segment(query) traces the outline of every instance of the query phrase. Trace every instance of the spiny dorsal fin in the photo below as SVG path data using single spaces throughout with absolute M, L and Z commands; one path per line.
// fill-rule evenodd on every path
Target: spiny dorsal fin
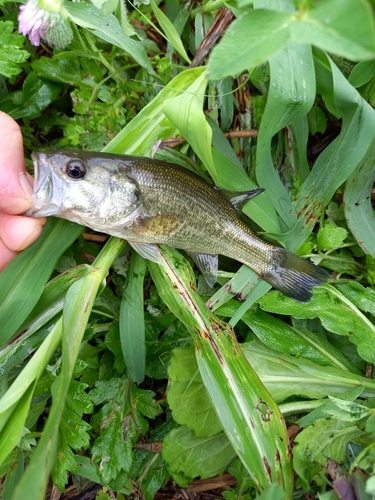
M 237 212 L 241 213 L 244 205 L 251 199 L 264 191 L 264 188 L 254 188 L 249 191 L 236 192 L 234 191 L 223 189 L 224 188 L 215 187 L 216 190 L 226 199 L 231 203 Z

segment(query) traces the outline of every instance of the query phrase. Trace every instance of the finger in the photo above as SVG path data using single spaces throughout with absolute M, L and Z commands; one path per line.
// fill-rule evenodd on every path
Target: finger
M 31 199 L 32 189 L 28 185 L 30 182 L 30 176 L 20 175 L 21 172 L 25 172 L 24 158 L 22 136 L 19 126 L 10 116 L 0 111 L 0 211 L 12 214 L 17 214 L 25 212 L 32 204 L 32 197 Z
M 0 272 L 17 256 L 17 252 L 11 250 L 0 240 Z
M 0 238 L 1 240 L 9 250 L 17 252 L 26 248 L 38 238 L 46 221 L 46 218 L 36 219 L 20 216 L 0 214 Z

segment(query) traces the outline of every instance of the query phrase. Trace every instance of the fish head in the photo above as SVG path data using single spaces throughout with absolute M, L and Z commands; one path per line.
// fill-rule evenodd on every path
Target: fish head
M 55 150 L 47 153 L 33 152 L 32 157 L 34 164 L 34 183 L 33 206 L 24 214 L 34 217 L 56 216 L 86 225 L 96 229 L 100 229 L 109 225 L 118 225 L 137 209 L 138 201 L 138 186 L 127 174 L 123 166 L 114 158 L 104 154 L 65 150 Z

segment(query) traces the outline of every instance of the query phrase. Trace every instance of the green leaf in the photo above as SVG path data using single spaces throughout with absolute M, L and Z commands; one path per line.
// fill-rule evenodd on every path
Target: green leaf
M 366 253 L 375 256 L 375 223 L 371 199 L 372 182 L 375 175 L 375 138 L 373 135 L 373 139 L 367 153 L 356 169 L 348 179 L 345 187 L 344 198 L 344 204 L 345 214 L 349 228 L 360 246 Z
M 63 87 L 61 84 L 39 79 L 35 72 L 30 72 L 23 84 L 22 91 L 15 91 L 7 96 L 5 101 L 2 104 L 0 101 L 1 110 L 7 113 L 15 119 L 26 118 L 33 118 L 40 116 L 41 112 L 54 101 L 56 100 Z
M 89 393 L 94 405 L 105 403 L 103 407 L 92 417 L 92 424 L 98 436 L 92 447 L 93 462 L 100 465 L 99 470 L 102 480 L 105 484 L 117 478 L 121 471 L 129 472 L 133 459 L 132 446 L 140 436 L 145 435 L 148 430 L 148 423 L 142 415 L 153 419 L 160 410 L 160 406 L 154 402 L 154 394 L 150 391 L 143 391 L 131 383 L 130 379 L 113 378 L 107 381 L 98 381 L 94 389 Z
M 285 494 L 278 484 L 274 483 L 266 488 L 266 490 L 256 497 L 256 500 L 273 500 L 277 498 L 279 500 L 284 500 L 287 498 Z
M 153 419 L 161 412 L 161 408 L 159 404 L 155 400 L 155 395 L 152 391 L 141 389 L 135 385 L 132 389 L 132 403 L 135 408 L 143 415 L 149 418 Z
M 345 228 L 339 227 L 329 223 L 325 223 L 323 227 L 320 227 L 317 237 L 317 245 L 319 251 L 324 250 L 330 250 L 342 247 L 343 244 L 348 234 L 347 230 Z
M 2 326 L 0 334 L 0 345 L 4 345 L 14 334 L 33 309 L 42 293 L 45 284 L 52 272 L 59 257 L 82 231 L 82 227 L 63 220 L 50 218 L 44 228 L 41 236 L 6 267 L 0 275 L 0 322 Z M 22 302 L 22 309 L 18 306 Z
M 111 14 L 105 17 L 101 17 L 98 10 L 92 5 L 85 3 L 78 3 L 66 2 L 63 7 L 67 12 L 70 19 L 76 24 L 82 27 L 90 29 L 96 36 L 122 49 L 134 59 L 139 64 L 152 74 L 155 74 L 148 58 L 145 50 L 141 42 L 136 41 L 126 35 L 122 30 L 117 18 Z
M 68 407 L 65 407 L 62 417 L 60 425 L 60 431 L 64 445 L 68 445 L 74 449 L 78 450 L 82 448 L 87 449 L 90 443 L 90 437 L 88 432 L 92 427 L 86 422 L 72 410 Z M 60 449 L 58 452 L 59 453 L 63 452 Z
M 271 91 L 268 97 L 258 135 L 256 165 L 256 175 L 258 184 L 265 189 L 265 194 L 269 203 L 275 210 L 289 230 L 295 226 L 297 219 L 288 191 L 284 186 L 276 169 L 272 155 L 272 141 L 275 134 L 280 130 L 294 122 L 302 120 L 310 109 L 313 104 L 316 89 L 313 60 L 310 47 L 300 46 L 294 43 L 290 43 L 270 59 L 270 85 Z M 296 60 L 303 61 L 297 65 L 290 63 Z
M 153 500 L 156 496 L 157 492 L 167 483 L 170 478 L 170 474 L 167 468 L 167 466 L 161 454 L 138 449 L 134 451 L 135 457 L 135 461 L 141 462 L 139 470 L 136 474 L 132 474 L 132 477 L 141 477 L 142 479 L 140 486 L 141 491 L 144 495 L 145 500 Z
M 299 396 L 311 399 L 320 399 L 329 396 L 341 396 L 356 389 L 364 397 L 372 397 L 375 393 L 375 384 L 361 375 L 351 373 L 341 368 L 326 366 L 324 370 L 317 363 L 270 349 L 257 340 L 240 345 L 244 354 L 256 371 L 258 375 L 276 401 L 281 402 L 293 396 Z M 183 375 L 183 366 L 187 366 L 190 374 L 198 366 L 191 348 L 182 348 L 173 350 L 178 360 L 183 360 L 184 364 L 176 367 L 176 360 L 172 358 L 171 366 L 172 372 L 176 372 L 176 376 L 171 379 L 171 384 L 168 389 L 167 398 L 172 401 L 173 416 L 179 423 L 185 421 L 199 438 L 214 435 L 210 427 L 206 426 L 210 433 L 204 434 L 198 422 L 194 423 L 192 414 L 199 415 L 202 402 L 201 394 L 206 392 L 200 373 L 194 373 L 193 390 L 189 391 L 190 387 L 184 392 L 186 385 L 183 379 L 180 383 L 176 377 Z M 213 408 L 210 401 L 205 401 L 203 407 L 203 415 L 208 415 Z M 186 394 L 190 405 L 197 410 L 189 412 L 183 405 L 182 401 Z M 299 410 L 299 406 L 296 402 L 294 412 Z M 211 426 L 215 429 L 215 423 Z
M 62 308 L 66 294 L 71 285 L 91 273 L 95 271 L 94 267 L 84 264 L 72 268 L 54 278 L 47 283 L 39 300 L 29 315 L 18 329 L 21 331 L 28 330 L 26 335 L 29 335 L 44 325 L 58 313 Z M 25 340 L 25 335 L 22 339 Z
M 178 348 L 173 350 L 173 354 L 168 368 L 169 382 L 167 397 L 168 403 L 175 421 L 180 425 L 184 425 L 189 429 L 194 431 L 197 438 L 201 438 L 210 437 L 222 432 L 222 427 L 218 419 L 200 375 L 195 357 L 193 348 Z
M 144 380 L 146 367 L 144 312 L 143 285 L 146 268 L 146 263 L 144 259 L 133 250 L 132 254 L 124 290 L 121 302 L 119 327 L 122 352 L 128 372 L 134 382 L 140 383 Z
M 61 341 L 62 331 L 62 323 L 60 319 L 40 347 L 30 360 L 25 368 L 21 372 L 10 387 L 1 398 L 0 413 L 0 430 L 5 426 L 14 408 L 14 407 L 23 396 L 30 386 L 34 384 L 34 381 L 39 379 L 51 357 L 55 352 Z M 20 433 L 19 440 L 21 435 Z
M 237 344 L 233 332 L 229 326 L 219 320 L 206 306 L 195 290 L 192 272 L 185 259 L 177 252 L 164 246 L 161 254 L 162 266 L 149 262 L 150 272 L 161 297 L 168 307 L 186 326 L 192 335 L 196 346 L 196 353 L 199 369 L 209 394 L 225 431 L 235 450 L 251 475 L 258 488 L 263 489 L 273 481 L 273 477 L 283 478 L 283 486 L 288 495 L 291 494 L 292 482 L 290 455 L 287 448 L 288 439 L 282 417 L 278 407 L 263 386 L 252 368 L 247 362 Z M 260 408 L 259 400 L 263 401 Z M 247 446 L 243 447 L 245 441 Z
M 89 396 L 85 390 L 88 387 L 86 383 L 78 382 L 76 380 L 72 380 L 67 397 L 67 403 L 70 408 L 81 417 L 84 413 L 88 414 L 93 412 L 93 406 L 91 400 Z
M 300 319 L 319 317 L 323 325 L 327 330 L 340 335 L 348 335 L 350 340 L 356 345 L 358 352 L 363 359 L 369 362 L 373 359 L 375 351 L 375 327 L 371 322 L 353 303 L 337 290 L 328 284 L 315 289 L 313 297 L 309 303 L 305 304 L 298 303 L 290 299 L 275 291 L 269 293 L 260 299 L 259 304 L 261 308 L 269 312 L 286 315 L 287 314 Z
M 365 388 L 366 397 L 374 395 L 375 384 L 367 381 L 364 377 L 333 366 L 326 366 L 324 369 L 319 365 L 303 358 L 298 358 L 272 350 L 257 340 L 243 344 L 243 352 L 261 379 L 276 401 L 280 402 L 297 395 L 311 399 L 320 399 L 330 395 L 337 396 L 357 388 Z
M 375 58 L 375 30 L 372 10 L 367 0 L 358 0 L 354 3 L 350 0 L 324 0 L 309 10 L 302 12 L 297 21 L 290 25 L 291 38 L 297 43 L 313 44 L 322 49 L 352 60 Z
M 317 462 L 323 466 L 327 466 L 327 458 L 331 458 L 341 464 L 345 457 L 345 450 L 348 443 L 353 442 L 361 443 L 363 436 L 366 434 L 356 426 L 350 423 L 332 419 L 326 420 L 321 419 L 316 421 L 298 434 L 295 440 L 297 444 L 293 449 L 294 465 L 295 471 L 308 485 L 312 478 L 309 472 L 311 471 L 313 463 Z
M 207 70 L 207 78 L 211 80 L 215 80 L 229 76 L 234 76 L 247 69 L 250 69 L 263 63 L 274 55 L 286 45 L 290 37 L 289 26 L 293 21 L 293 15 L 282 12 L 278 12 L 274 10 L 257 9 L 248 11 L 237 20 L 233 22 L 224 34 L 220 42 L 213 50 L 208 63 Z M 237 57 L 232 57 L 234 53 Z
M 371 415 L 371 411 L 368 407 L 358 403 L 358 402 L 344 400 L 333 396 L 329 396 L 329 398 L 334 404 L 334 408 L 325 408 L 324 412 L 330 416 L 342 421 L 354 422 L 360 420 L 365 417 Z
M 114 11 L 117 7 L 118 3 L 119 0 L 93 0 L 92 2 L 95 6 L 96 8 L 100 10 L 100 13 L 103 17 L 108 15 Z
M 306 241 L 313 227 L 320 217 L 323 209 L 331 200 L 335 192 L 346 180 L 360 164 L 367 151 L 373 151 L 373 145 L 375 125 L 375 113 L 346 79 L 329 58 L 320 51 L 315 51 L 315 64 L 318 92 L 322 94 L 326 102 L 332 102 L 339 117 L 342 117 L 342 126 L 340 134 L 318 157 L 309 176 L 302 185 L 295 202 L 295 208 L 297 215 L 297 221 L 295 227 L 287 234 L 285 238 L 290 250 L 295 251 Z
M 14 75 L 18 75 L 21 71 L 19 65 L 25 62 L 31 54 L 22 48 L 24 41 L 24 37 L 18 33 L 13 31 L 14 27 L 14 23 L 10 21 L 0 21 L 0 75 L 10 78 Z
M 190 144 L 195 152 L 208 170 L 216 183 L 217 179 L 216 168 L 212 156 L 211 148 L 212 134 L 211 128 L 207 122 L 203 109 L 203 103 L 205 96 L 205 91 L 207 84 L 205 73 L 202 73 L 189 87 L 185 92 L 178 96 L 165 101 L 163 105 L 163 111 L 167 117 L 171 120 L 179 131 Z
M 227 438 L 224 433 L 218 434 L 209 438 L 197 438 L 192 431 L 184 427 L 179 427 L 169 432 L 166 436 L 163 443 L 163 457 L 168 465 L 169 472 L 174 475 L 179 473 L 183 473 L 185 477 L 194 478 L 199 476 L 203 479 L 212 477 L 218 474 L 221 475 L 229 464 L 235 457 L 235 453 Z
M 70 447 L 66 444 L 59 447 L 58 452 L 52 471 L 52 479 L 54 484 L 63 492 L 65 492 L 65 487 L 68 482 L 68 472 L 72 472 L 74 473 L 78 471 L 78 467 L 76 462 L 75 457 Z
M 375 284 L 375 258 L 368 254 L 366 254 L 366 276 L 368 281 L 370 285 L 374 286 Z
M 350 283 L 340 284 L 336 285 L 337 289 L 347 298 L 359 309 L 365 312 L 368 312 L 375 316 L 375 291 L 373 288 L 369 287 L 366 288 L 359 283 L 352 281 Z
M 375 60 L 369 61 L 362 61 L 355 65 L 349 76 L 348 81 L 356 88 L 360 87 L 364 85 L 370 81 L 375 75 Z
M 308 123 L 310 134 L 314 135 L 318 132 L 323 134 L 326 130 L 327 124 L 327 119 L 325 114 L 321 108 L 317 105 L 314 105 L 311 109 L 308 115 Z
M 237 500 L 241 494 L 254 487 L 254 484 L 249 475 L 246 469 L 242 463 L 237 457 L 228 465 L 227 471 L 235 477 L 237 482 L 237 486 L 234 492 L 234 497 L 230 496 L 227 500 Z M 226 492 L 223 492 L 224 499 L 227 499 Z M 244 497 L 244 499 L 248 497 Z
M 82 53 L 74 51 L 70 51 L 68 52 L 63 52 L 59 53 L 52 58 L 43 56 L 32 63 L 32 68 L 40 78 L 64 84 L 77 85 L 83 80 L 83 71 L 79 61 L 78 55 L 82 55 Z
M 295 328 L 282 321 L 276 317 L 259 310 L 253 312 L 249 310 L 241 319 L 248 325 L 261 341 L 271 348 L 300 358 L 308 359 L 324 366 L 331 365 L 347 370 L 357 372 L 354 366 L 341 354 L 340 350 L 334 348 L 324 337 L 310 331 Z M 220 314 L 225 314 L 225 311 L 219 311 Z
M 176 29 L 172 23 L 169 19 L 157 6 L 154 0 L 151 0 L 150 4 L 152 9 L 159 24 L 163 30 L 165 34 L 167 40 L 173 47 L 185 60 L 189 65 L 191 61 L 187 54 L 183 44 L 179 35 Z
M 130 154 L 147 156 L 151 156 L 153 147 L 158 140 L 174 136 L 176 133 L 176 128 L 163 112 L 164 101 L 179 95 L 189 88 L 204 72 L 204 68 L 195 68 L 183 72 L 176 76 L 169 84 L 165 86 L 151 102 L 147 104 L 127 126 L 105 147 L 103 151 L 114 153 Z
M 93 463 L 100 464 L 99 470 L 103 482 L 107 485 L 109 481 L 116 479 L 121 470 L 129 471 L 132 463 L 132 442 L 129 437 L 123 434 L 123 421 L 127 396 L 129 389 L 129 382 L 118 379 L 116 382 L 112 380 L 108 395 L 106 399 L 110 399 L 92 419 L 92 424 L 98 435 L 91 449 Z M 97 391 L 95 388 L 90 394 L 95 405 L 97 398 Z M 111 394 L 114 389 L 116 399 L 111 400 Z M 106 383 L 102 382 L 99 387 L 102 389 Z
M 79 282 L 74 283 L 69 290 L 65 300 L 62 321 L 63 332 L 62 339 L 63 346 L 61 371 L 54 384 L 53 400 L 48 419 L 43 431 L 42 437 L 22 478 L 13 494 L 14 499 L 26 496 L 35 500 L 44 496 L 48 481 L 50 471 L 52 470 L 57 451 L 59 423 L 62 417 L 69 388 L 74 369 L 89 316 L 98 290 L 107 274 L 112 261 L 118 256 L 126 243 L 122 240 L 112 238 L 106 244 L 93 264 L 97 268 L 95 273 L 91 273 Z M 45 364 L 38 368 L 44 369 Z
M 4 463 L 7 457 L 18 443 L 21 437 L 25 422 L 29 409 L 31 400 L 35 387 L 35 383 L 31 383 L 24 393 L 19 399 L 15 405 L 11 408 L 11 412 L 8 412 L 8 418 L 5 424 L 0 426 L 0 464 Z

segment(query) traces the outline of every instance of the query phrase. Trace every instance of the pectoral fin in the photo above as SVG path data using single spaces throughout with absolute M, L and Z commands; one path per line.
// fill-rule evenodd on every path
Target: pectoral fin
M 218 255 L 205 254 L 201 253 L 191 252 L 187 252 L 194 261 L 204 277 L 208 285 L 212 288 L 215 284 L 217 280 L 218 274 Z
M 159 246 L 155 244 L 141 243 L 130 241 L 128 242 L 136 252 L 146 259 L 159 264 L 162 262 L 161 254 Z

